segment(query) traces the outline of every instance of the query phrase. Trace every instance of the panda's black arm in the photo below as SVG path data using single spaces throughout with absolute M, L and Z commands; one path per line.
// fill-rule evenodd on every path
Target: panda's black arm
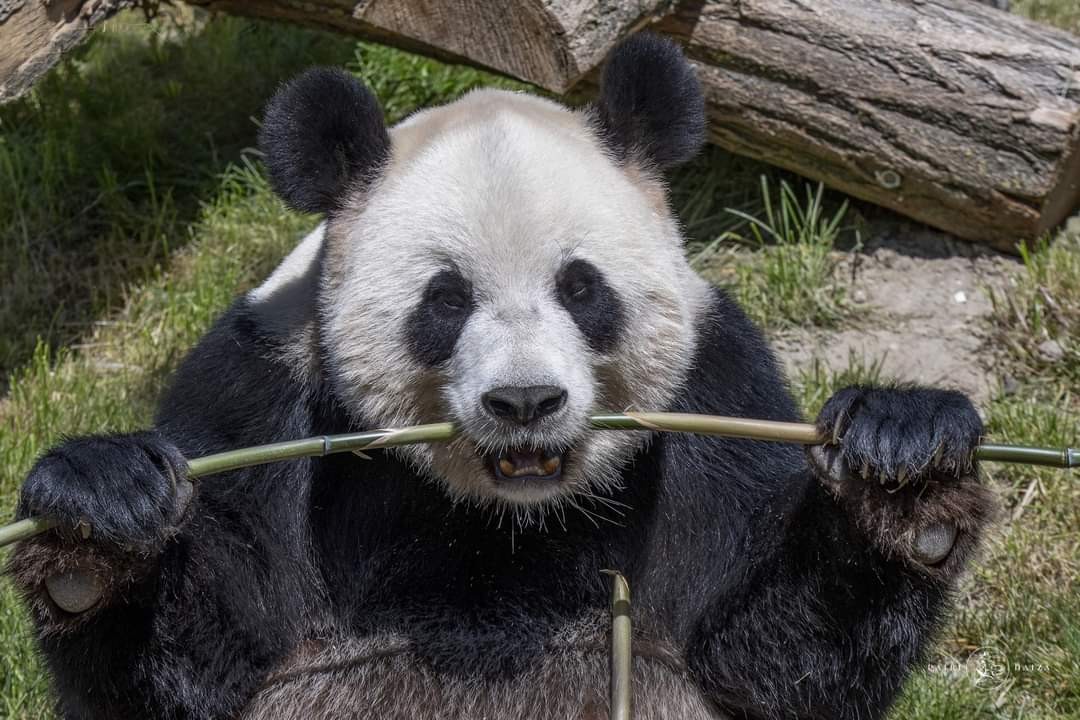
M 791 481 L 796 496 L 767 503 L 751 521 L 758 535 L 742 549 L 746 556 L 731 578 L 706 609 L 690 643 L 689 658 L 702 686 L 718 705 L 737 718 L 805 718 L 869 720 L 883 716 L 933 636 L 948 602 L 949 579 L 923 572 L 898 559 L 889 561 L 858 531 L 814 478 Z
M 970 403 L 955 393 L 911 388 L 891 390 L 858 388 L 843 391 L 828 402 L 818 422 L 825 435 L 842 434 L 840 460 L 861 458 L 872 475 L 867 481 L 852 472 L 839 480 L 812 466 L 803 450 L 790 445 L 672 436 L 663 443 L 666 515 L 678 520 L 658 533 L 663 556 L 681 558 L 676 567 L 696 577 L 680 602 L 692 613 L 687 659 L 702 687 L 717 705 L 737 718 L 816 718 L 872 720 L 883 715 L 925 650 L 947 608 L 950 590 L 991 514 L 987 495 L 963 460 L 977 442 L 982 427 Z M 719 295 L 702 329 L 697 362 L 676 410 L 799 420 L 778 367 L 759 332 L 725 295 Z M 950 471 L 915 479 L 899 490 L 878 481 L 912 457 L 930 457 L 940 445 L 939 462 Z M 920 559 L 914 545 L 920 529 L 942 522 L 958 531 L 944 558 Z M 954 471 L 968 469 L 970 479 L 958 480 Z M 664 586 L 678 585 L 658 571 Z
M 164 469 L 181 453 L 186 457 L 310 434 L 311 410 L 285 367 L 274 360 L 242 300 L 224 315 L 184 360 L 160 406 L 155 432 L 71 440 L 45 456 L 24 485 L 22 514 L 63 507 L 88 519 L 95 533 L 87 540 L 58 531 L 23 543 L 12 554 L 10 568 L 17 585 L 27 597 L 63 715 L 69 718 L 140 717 L 224 718 L 233 716 L 253 693 L 271 665 L 290 649 L 319 584 L 307 551 L 306 500 L 312 465 L 306 459 L 229 473 L 199 481 L 191 505 L 179 516 Z M 62 611 L 48 594 L 44 581 L 58 569 L 89 567 L 105 590 L 97 605 L 79 614 Z

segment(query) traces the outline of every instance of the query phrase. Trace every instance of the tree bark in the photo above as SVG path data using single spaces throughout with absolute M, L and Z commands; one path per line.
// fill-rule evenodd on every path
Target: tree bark
M 0 0 L 0 103 L 16 98 L 28 91 L 32 84 L 60 59 L 63 54 L 83 41 L 92 30 L 121 9 L 135 5 L 134 0 L 96 0 L 88 3 L 83 0 Z
M 757 157 L 950 232 L 1007 251 L 1055 226 L 1080 204 L 1080 38 L 965 0 L 492 0 L 188 0 L 193 4 L 227 12 L 327 27 L 454 62 L 465 62 L 525 80 L 558 93 L 594 83 L 603 58 L 622 37 L 645 27 L 672 36 L 684 45 L 705 87 L 713 141 L 734 152 Z M 14 14 L 0 22 L 0 100 L 16 96 L 103 16 L 131 2 L 0 0 L 0 12 L 15 6 Z M 14 45 L 15 39 L 33 14 L 35 31 Z
M 601 62 L 618 40 L 655 19 L 669 8 L 671 0 L 364 0 L 357 2 L 334 0 L 255 0 L 187 0 L 193 4 L 234 14 L 285 20 L 339 30 L 445 60 L 479 66 L 532 83 L 557 93 L 564 93 Z

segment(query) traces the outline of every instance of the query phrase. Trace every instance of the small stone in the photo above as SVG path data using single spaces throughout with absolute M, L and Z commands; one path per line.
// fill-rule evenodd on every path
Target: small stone
M 960 304 L 967 302 L 967 297 L 965 291 L 957 291 L 953 296 L 954 302 Z
M 853 291 L 852 296 L 853 302 L 861 304 L 867 302 L 867 295 L 865 291 L 861 288 Z
M 1056 363 L 1061 361 L 1064 357 L 1065 353 L 1063 348 L 1056 340 L 1048 339 L 1038 345 L 1037 350 L 1040 358 L 1049 363 Z
M 1010 396 L 1014 395 L 1019 391 L 1020 385 L 1018 380 L 1010 374 L 1005 374 L 1002 379 L 1001 384 L 1001 394 L 1004 396 Z

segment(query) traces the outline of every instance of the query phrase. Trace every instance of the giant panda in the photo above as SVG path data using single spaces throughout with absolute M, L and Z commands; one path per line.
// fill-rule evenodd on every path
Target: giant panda
M 24 483 L 17 515 L 48 514 L 63 520 L 57 529 L 17 547 L 8 570 L 27 600 L 63 718 L 544 718 L 605 718 L 608 711 L 608 568 L 624 572 L 633 590 L 635 718 L 880 718 L 886 712 L 948 610 L 950 592 L 993 513 L 973 459 L 982 425 L 969 400 L 954 392 L 916 387 L 850 387 L 831 397 L 816 422 L 830 442 L 809 453 L 799 446 L 703 436 L 588 432 L 586 418 L 594 410 L 666 410 L 788 420 L 801 417 L 764 337 L 727 294 L 700 280 L 684 258 L 682 236 L 665 194 L 664 172 L 695 155 L 706 135 L 702 92 L 677 46 L 642 34 L 622 44 L 608 61 L 595 102 L 577 110 L 528 94 L 486 89 L 416 114 L 387 130 L 374 95 L 344 71 L 314 68 L 283 86 L 268 105 L 259 138 L 273 186 L 289 206 L 325 217 L 263 284 L 239 298 L 181 363 L 149 432 L 70 439 L 42 456 Z M 463 429 L 453 442 L 283 462 L 190 481 L 183 459 L 283 439 L 447 420 Z M 74 608 L 62 588 L 80 576 L 94 591 L 91 602 Z

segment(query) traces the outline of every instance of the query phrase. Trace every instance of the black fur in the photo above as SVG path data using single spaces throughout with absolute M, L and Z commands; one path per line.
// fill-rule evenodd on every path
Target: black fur
M 372 180 L 389 155 L 390 141 L 377 100 L 370 91 L 351 75 L 342 70 L 327 68 L 313 68 L 285 84 L 269 102 L 259 134 L 259 146 L 264 154 L 272 187 L 292 208 L 305 212 L 328 213 L 338 209 L 339 202 L 350 195 L 346 188 L 358 190 L 361 185 Z
M 615 157 L 621 161 L 632 159 L 663 170 L 685 163 L 698 153 L 705 142 L 706 124 L 704 100 L 699 82 L 677 45 L 665 38 L 649 33 L 639 33 L 614 49 L 604 69 L 600 94 L 592 109 L 598 133 Z
M 458 338 L 474 308 L 471 284 L 456 269 L 445 269 L 436 274 L 429 282 L 420 301 L 408 318 L 405 329 L 406 343 L 412 355 L 424 364 L 433 366 L 448 360 L 452 354 Z
M 38 602 L 49 563 L 100 548 L 113 553 L 134 552 L 99 535 L 84 543 L 44 538 L 21 544 L 11 559 L 16 582 L 31 602 L 64 717 L 226 718 L 241 715 L 262 682 L 299 649 L 340 632 L 359 639 L 385 632 L 404 633 L 422 673 L 443 683 L 469 682 L 471 698 L 527 671 L 571 622 L 607 607 L 603 568 L 623 569 L 634 588 L 637 631 L 665 638 L 710 703 L 741 718 L 880 718 L 919 659 L 941 616 L 958 566 L 928 574 L 881 550 L 857 505 L 839 501 L 815 478 L 798 446 L 685 435 L 661 435 L 629 466 L 611 499 L 627 507 L 605 523 L 571 512 L 544 530 L 499 523 L 483 510 L 452 504 L 437 485 L 423 481 L 394 455 L 377 451 L 369 461 L 346 455 L 287 462 L 205 478 L 180 532 L 127 568 L 126 590 L 83 619 L 55 615 Z M 158 416 L 159 433 L 187 456 L 350 428 L 326 384 L 296 384 L 241 300 L 185 360 Z M 728 297 L 719 292 L 701 328 L 698 354 L 685 392 L 669 409 L 791 420 L 799 418 L 764 339 Z M 45 463 L 27 480 L 23 506 L 37 507 L 33 498 L 52 497 L 47 509 L 131 535 L 103 502 L 83 500 L 89 487 L 97 497 L 130 500 L 129 466 L 147 451 L 142 435 L 99 441 L 95 458 L 75 454 L 83 441 L 71 441 L 50 457 L 79 458 L 65 476 Z M 922 448 L 917 428 L 956 423 L 970 430 L 968 409 L 945 402 L 928 406 L 937 416 L 922 414 L 922 390 L 880 393 L 848 423 L 846 436 L 869 437 L 869 423 L 895 435 L 894 416 L 906 420 L 901 434 Z M 387 716 L 418 701 L 384 695 L 377 712 Z M 946 448 L 946 456 L 965 457 L 971 437 L 965 432 Z M 142 521 L 130 524 L 148 538 L 158 535 Z M 896 465 L 888 453 L 876 470 Z
M 617 292 L 607 283 L 602 272 L 591 263 L 582 259 L 575 259 L 565 265 L 556 278 L 557 289 L 560 302 L 567 310 L 593 350 L 602 354 L 613 350 L 622 334 L 625 322 L 625 313 Z

